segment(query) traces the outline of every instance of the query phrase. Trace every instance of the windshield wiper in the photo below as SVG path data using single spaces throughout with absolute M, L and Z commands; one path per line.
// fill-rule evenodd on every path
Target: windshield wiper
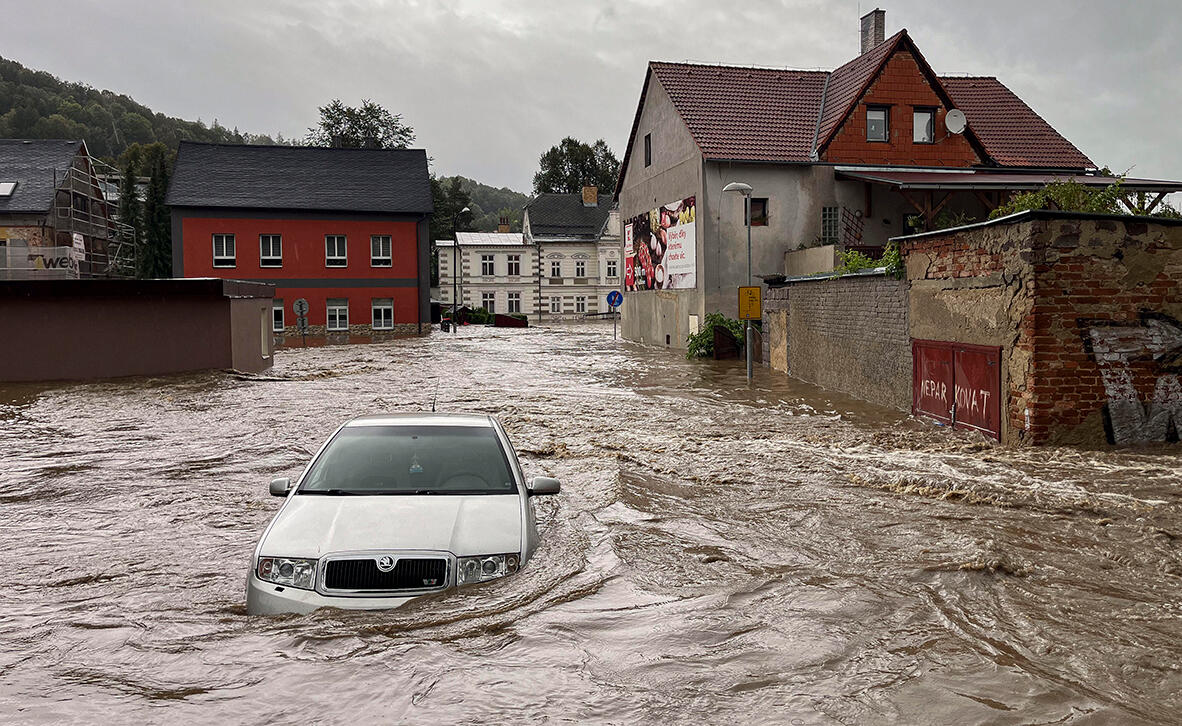
M 321 490 L 315 489 L 302 489 L 297 493 L 304 494 L 330 496 L 354 496 L 364 494 L 355 490 L 350 490 L 335 488 Z

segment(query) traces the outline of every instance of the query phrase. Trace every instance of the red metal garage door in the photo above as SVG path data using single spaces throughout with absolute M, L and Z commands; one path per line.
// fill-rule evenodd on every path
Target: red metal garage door
M 925 415 L 953 424 L 957 428 L 968 428 L 981 431 L 1000 441 L 1000 348 L 947 342 L 915 340 L 913 344 L 913 413 Z

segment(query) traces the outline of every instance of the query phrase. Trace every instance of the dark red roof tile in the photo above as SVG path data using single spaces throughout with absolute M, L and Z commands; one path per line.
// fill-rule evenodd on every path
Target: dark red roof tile
M 1073 168 L 1095 168 L 1093 162 L 1060 134 L 1010 90 L 994 77 L 954 77 L 939 79 L 958 109 L 964 112 L 969 126 L 974 132 L 991 158 L 1001 166 Z
M 826 72 L 655 62 L 651 62 L 652 71 L 670 97 L 706 158 L 766 161 L 809 161 Z

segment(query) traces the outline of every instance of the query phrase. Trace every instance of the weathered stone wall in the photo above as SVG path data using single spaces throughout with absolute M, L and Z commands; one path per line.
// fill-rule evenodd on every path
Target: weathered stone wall
M 910 288 L 911 337 L 998 346 L 1002 347 L 1003 441 L 1040 444 L 1055 441 L 1133 443 L 1175 440 L 1182 421 L 1182 323 L 1182 222 L 1039 212 L 1005 222 L 902 240 Z
M 879 274 L 793 282 L 768 289 L 764 302 L 763 322 L 767 343 L 769 365 L 792 376 L 878 404 L 905 410 L 910 409 L 912 376 L 906 282 Z
M 910 287 L 909 306 L 910 334 L 913 339 L 942 341 L 1001 347 L 1001 441 L 1011 441 L 1023 428 L 1033 372 L 1029 336 L 1033 323 L 1034 276 L 1031 249 L 1032 237 L 1046 234 L 1035 226 L 1043 223 L 1028 222 L 1019 224 L 993 225 L 905 240 L 902 246 Z

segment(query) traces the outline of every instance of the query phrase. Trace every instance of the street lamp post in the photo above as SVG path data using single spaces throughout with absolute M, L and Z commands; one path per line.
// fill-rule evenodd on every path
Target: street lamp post
M 723 188 L 722 192 L 737 192 L 743 195 L 745 202 L 745 212 L 747 231 L 747 282 L 749 287 L 752 281 L 751 264 L 751 196 L 753 189 L 750 185 L 742 182 L 731 182 Z M 748 381 L 751 381 L 753 376 L 752 355 L 753 334 L 750 319 L 745 321 L 746 372 Z
M 457 229 L 458 229 L 458 217 L 471 211 L 469 207 L 465 207 L 453 215 L 453 267 L 452 271 L 453 283 L 453 300 L 451 318 L 451 324 L 453 335 L 457 332 L 458 280 L 460 272 L 458 261 L 458 252 L 459 246 Z

